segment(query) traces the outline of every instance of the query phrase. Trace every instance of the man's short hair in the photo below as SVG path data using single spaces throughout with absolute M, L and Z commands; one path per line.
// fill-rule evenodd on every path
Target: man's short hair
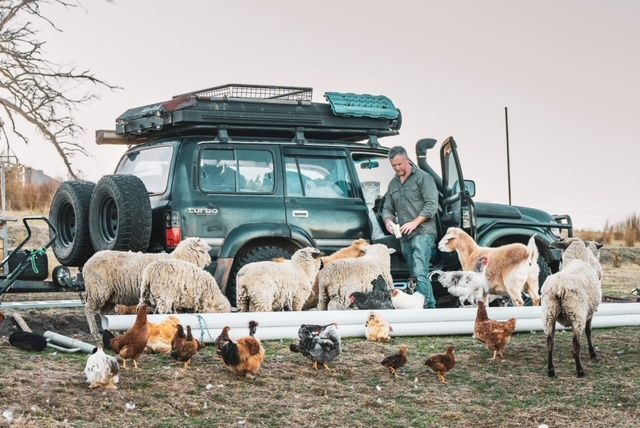
M 397 156 L 400 155 L 405 157 L 408 158 L 408 154 L 405 148 L 401 146 L 395 146 L 390 149 L 388 156 L 388 159 L 391 160 Z

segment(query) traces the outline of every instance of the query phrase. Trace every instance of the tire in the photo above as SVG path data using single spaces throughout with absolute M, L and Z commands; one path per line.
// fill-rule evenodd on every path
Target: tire
M 108 175 L 100 179 L 93 192 L 89 210 L 89 227 L 92 244 L 96 251 L 106 250 L 127 251 L 146 251 L 149 245 L 152 226 L 152 221 L 150 201 L 145 185 L 138 177 L 130 175 Z
M 60 185 L 53 197 L 49 215 L 49 219 L 56 229 L 58 236 L 52 246 L 53 253 L 59 262 L 64 265 L 77 267 L 83 265 L 95 252 L 91 241 L 89 229 L 89 211 L 91 196 L 95 187 L 94 183 L 87 181 L 66 181 Z M 50 229 L 50 237 L 53 237 L 53 233 Z
M 279 257 L 283 257 L 287 259 L 291 259 L 292 252 L 284 248 L 273 246 L 261 246 L 248 251 L 237 256 L 230 273 L 226 293 L 227 297 L 232 305 L 236 307 L 236 278 L 237 274 L 242 267 L 252 262 L 265 261 L 271 260 Z

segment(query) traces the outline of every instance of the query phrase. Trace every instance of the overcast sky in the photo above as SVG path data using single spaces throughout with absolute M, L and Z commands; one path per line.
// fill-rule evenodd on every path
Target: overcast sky
M 459 144 L 465 177 L 477 181 L 477 200 L 507 203 L 504 107 L 509 107 L 513 204 L 542 208 L 552 213 L 569 213 L 579 227 L 601 227 L 607 219 L 615 221 L 639 210 L 640 120 L 640 1 L 376 1 L 186 1 L 144 0 L 111 2 L 86 1 L 84 9 L 48 8 L 48 16 L 63 32 L 46 31 L 46 51 L 51 60 L 90 69 L 98 76 L 124 89 L 116 92 L 102 91 L 100 99 L 82 108 L 76 116 L 87 132 L 82 141 L 91 155 L 72 160 L 86 178 L 94 180 L 113 171 L 123 147 L 98 147 L 93 140 L 95 129 L 115 129 L 115 118 L 129 108 L 167 99 L 173 95 L 229 82 L 313 86 L 315 101 L 322 101 L 325 90 L 388 95 L 403 112 L 403 124 L 400 136 L 383 140 L 386 146 L 403 145 L 412 153 L 417 138 L 432 137 L 441 141 L 451 134 Z M 55 176 L 66 173 L 63 164 L 50 146 L 36 141 L 27 147 L 16 141 L 12 147 L 22 161 Z M 435 152 L 429 158 L 433 165 L 439 161 Z

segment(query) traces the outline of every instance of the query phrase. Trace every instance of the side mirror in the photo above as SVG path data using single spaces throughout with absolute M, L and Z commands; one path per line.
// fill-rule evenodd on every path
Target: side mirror
M 474 181 L 472 180 L 464 180 L 465 187 L 470 196 L 470 197 L 474 197 L 476 193 L 476 185 Z

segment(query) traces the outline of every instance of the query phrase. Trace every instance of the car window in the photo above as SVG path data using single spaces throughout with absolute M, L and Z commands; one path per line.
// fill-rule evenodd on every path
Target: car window
M 285 157 L 286 181 L 286 192 L 287 196 L 295 196 L 325 198 L 350 198 L 355 197 L 355 191 L 345 158 L 335 158 L 303 157 Z
M 154 194 L 158 194 L 162 193 L 166 190 L 171 162 L 173 154 L 173 146 L 159 146 L 130 152 L 124 155 L 116 169 L 116 174 L 134 175 L 141 179 L 149 193 Z
M 222 149 L 204 149 L 201 153 L 199 167 L 200 188 L 203 192 L 212 193 L 271 193 L 274 189 L 274 163 L 272 153 L 266 150 Z
M 367 206 L 374 206 L 376 199 L 381 197 L 386 193 L 388 185 L 395 174 L 386 155 L 375 153 L 351 153 L 354 163 L 361 185 Z

